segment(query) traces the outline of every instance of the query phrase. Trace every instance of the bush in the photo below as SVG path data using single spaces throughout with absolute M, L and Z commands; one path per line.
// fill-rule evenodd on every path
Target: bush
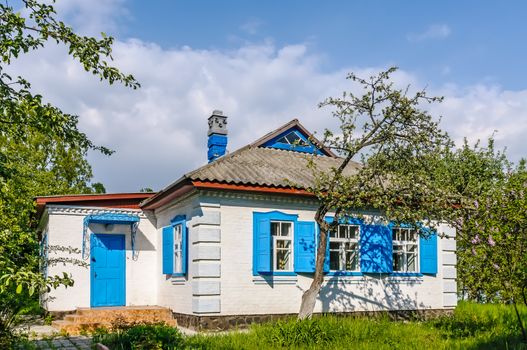
M 94 343 L 101 343 L 113 350 L 160 349 L 165 350 L 180 349 L 183 345 L 183 338 L 181 334 L 178 330 L 163 323 L 157 324 L 138 324 L 127 326 L 122 325 L 111 332 L 101 329 L 96 331 L 93 337 Z

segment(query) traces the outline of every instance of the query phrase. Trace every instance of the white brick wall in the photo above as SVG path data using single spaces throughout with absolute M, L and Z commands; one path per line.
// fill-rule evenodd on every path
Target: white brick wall
M 221 232 L 222 236 L 221 263 L 221 315 L 246 314 L 294 313 L 298 312 L 303 291 L 308 289 L 312 280 L 309 275 L 263 279 L 252 275 L 253 225 L 253 211 L 264 212 L 278 210 L 288 214 L 298 214 L 301 221 L 314 221 L 315 207 L 304 204 L 265 201 L 254 199 L 250 200 L 221 198 Z M 401 309 L 418 309 L 452 307 L 456 301 L 451 292 L 455 287 L 455 258 L 449 250 L 446 254 L 439 249 L 456 249 L 451 240 L 438 239 L 438 263 L 450 265 L 443 267 L 439 266 L 437 276 L 406 277 L 380 276 L 373 275 L 352 277 L 327 278 L 315 308 L 315 312 Z M 449 278 L 445 288 L 443 278 Z M 439 230 L 447 230 L 447 227 L 441 226 Z
M 132 259 L 132 252 L 129 225 L 114 225 L 111 231 L 106 230 L 104 225 L 96 224 L 90 224 L 88 233 L 115 233 L 125 234 L 126 254 L 126 305 L 157 305 L 157 285 L 153 271 L 155 267 L 157 242 L 154 225 L 147 219 L 142 218 L 139 224 L 136 239 L 137 260 Z M 71 273 L 74 281 L 74 286 L 69 288 L 61 287 L 50 292 L 52 299 L 46 304 L 48 311 L 62 311 L 73 310 L 79 307 L 90 307 L 90 267 L 86 268 L 69 264 L 65 266 L 61 264 L 48 267 L 48 275 L 62 274 L 62 272 Z M 48 232 L 48 239 L 49 245 L 69 246 L 81 249 L 83 234 L 83 220 L 86 214 L 81 214 L 75 210 L 60 213 L 55 210 L 49 215 Z M 58 256 L 66 256 L 81 259 L 81 255 L 70 256 L 66 253 L 57 253 Z M 54 253 L 50 253 L 51 258 Z
M 168 307 L 177 313 L 206 315 L 219 314 L 223 315 L 252 314 L 297 313 L 303 291 L 310 287 L 311 277 L 307 275 L 272 277 L 252 276 L 253 250 L 253 211 L 265 212 L 276 210 L 289 214 L 297 214 L 300 221 L 313 221 L 316 208 L 314 204 L 279 200 L 280 197 L 254 196 L 245 198 L 212 196 L 208 194 L 194 195 L 182 201 L 157 210 L 141 220 L 137 236 L 138 260 L 132 260 L 129 227 L 115 225 L 113 233 L 126 233 L 126 305 L 159 305 Z M 456 306 L 455 231 L 445 225 L 440 225 L 439 233 L 448 237 L 438 239 L 438 274 L 434 276 L 406 277 L 385 276 L 327 277 L 315 308 L 315 312 L 402 309 L 450 308 Z M 171 219 L 178 215 L 185 215 L 188 221 L 189 248 L 188 265 L 188 275 L 184 277 L 175 277 L 162 274 L 162 252 L 161 241 L 162 227 L 169 225 Z M 56 299 L 47 306 L 50 311 L 69 310 L 90 305 L 89 270 L 73 266 L 66 267 L 49 267 L 49 275 L 65 271 L 72 273 L 76 286 L 67 289 L 61 288 L 51 293 Z M 51 214 L 49 218 L 49 244 L 72 246 L 80 249 L 82 245 L 82 214 Z M 105 233 L 103 224 L 89 227 L 99 233 Z

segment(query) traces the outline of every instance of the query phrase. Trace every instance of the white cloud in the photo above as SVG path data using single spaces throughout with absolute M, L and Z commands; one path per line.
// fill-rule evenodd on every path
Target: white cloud
M 408 41 L 413 42 L 420 42 L 432 39 L 443 39 L 448 37 L 451 33 L 451 29 L 448 25 L 444 24 L 433 24 L 428 27 L 425 31 L 418 33 L 411 33 L 407 35 Z
M 115 149 L 116 153 L 108 158 L 95 153 L 90 154 L 96 180 L 105 183 L 109 191 L 136 191 L 145 186 L 160 189 L 186 172 L 204 164 L 206 160 L 207 119 L 213 109 L 222 109 L 229 117 L 229 149 L 233 151 L 294 118 L 299 118 L 308 129 L 320 131 L 336 125 L 328 110 L 318 110 L 317 103 L 329 96 L 335 96 L 350 88 L 350 82 L 343 78 L 351 70 L 365 77 L 379 71 L 383 67 L 349 67 L 329 72 L 322 69 L 319 56 L 302 44 L 277 47 L 271 42 L 243 45 L 232 51 L 198 50 L 186 47 L 165 50 L 158 45 L 135 40 L 125 42 L 117 41 L 114 50 L 115 64 L 125 72 L 134 74 L 143 87 L 135 91 L 119 86 L 110 86 L 87 73 L 67 56 L 66 48 L 52 45 L 38 52 L 23 57 L 10 69 L 31 79 L 35 91 L 41 93 L 51 102 L 60 106 L 66 111 L 80 115 L 80 127 L 94 142 Z M 527 132 L 527 91 L 509 91 L 497 86 L 483 84 L 466 87 L 448 85 L 430 90 L 431 94 L 446 95 L 445 103 L 432 107 L 433 114 L 444 116 L 444 126 L 457 141 L 464 137 L 485 139 L 497 130 L 498 147 L 508 146 L 510 155 L 516 160 L 527 155 L 527 147 L 523 139 Z M 400 84 L 421 87 L 427 85 L 410 72 L 398 71 L 393 78 Z

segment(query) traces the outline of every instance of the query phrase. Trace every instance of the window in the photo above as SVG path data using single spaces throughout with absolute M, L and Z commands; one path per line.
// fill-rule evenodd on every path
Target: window
M 187 272 L 187 248 L 188 236 L 186 224 L 186 219 L 184 215 L 179 215 L 170 220 L 170 225 L 162 228 L 162 273 L 166 275 L 184 276 Z
M 335 231 L 330 233 L 329 241 L 330 271 L 359 271 L 359 243 L 360 225 L 339 225 Z
M 178 224 L 174 226 L 174 268 L 173 273 L 183 273 L 183 235 L 182 224 Z
M 418 271 L 417 261 L 418 249 L 418 235 L 416 229 L 396 227 L 392 229 L 393 253 L 393 272 L 414 272 Z
M 276 142 L 291 145 L 303 146 L 306 147 L 310 145 L 300 137 L 296 132 L 292 131 L 291 132 L 280 138 L 276 140 Z
M 272 249 L 272 254 L 273 270 L 278 271 L 293 271 L 293 243 L 293 222 L 275 221 L 271 221 Z

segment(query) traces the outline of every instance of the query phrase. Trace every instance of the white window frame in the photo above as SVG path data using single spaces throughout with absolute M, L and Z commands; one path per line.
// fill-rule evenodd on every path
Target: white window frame
M 175 274 L 182 273 L 183 271 L 183 223 L 180 223 L 173 226 L 174 244 L 174 260 L 173 273 Z
M 401 270 L 396 270 L 396 260 L 393 256 L 393 265 L 392 263 L 393 272 L 410 273 L 417 273 L 419 270 L 419 258 L 420 254 L 419 239 L 419 235 L 418 230 L 413 228 L 397 227 L 392 227 L 392 247 L 393 255 L 396 255 L 396 246 L 401 247 L 397 252 L 402 253 L 403 261 Z M 414 255 L 414 262 L 415 270 L 408 270 L 409 255 Z M 407 239 L 414 233 L 415 240 Z M 415 246 L 415 252 L 410 251 L 410 246 Z M 396 229 L 400 235 L 394 234 Z
M 339 243 L 339 270 L 334 270 L 330 269 L 331 272 L 337 272 L 341 271 L 350 272 L 360 272 L 360 241 L 361 229 L 360 225 L 354 224 L 339 224 L 333 234 L 335 234 L 335 237 L 331 237 L 331 233 L 328 238 L 330 247 L 330 255 L 329 259 L 331 259 L 331 252 L 336 250 L 331 249 L 331 243 Z M 346 243 L 352 244 L 356 244 L 357 268 L 353 270 L 346 269 L 346 252 L 350 252 L 353 250 L 345 250 Z M 344 238 L 340 237 L 340 227 L 357 227 L 357 234 L 355 238 L 345 237 Z M 331 260 L 330 261 L 330 267 L 331 265 Z
M 272 248 L 272 268 L 274 272 L 294 272 L 294 222 L 285 220 L 271 220 L 271 224 Z M 278 252 L 277 243 L 278 240 L 289 241 L 290 252 L 289 263 L 290 269 L 285 270 L 283 269 L 278 269 L 277 262 L 277 250 Z M 282 228 L 282 224 L 290 224 L 290 236 L 282 236 L 281 233 Z M 278 236 L 274 234 L 272 228 L 274 224 L 278 224 L 279 230 L 279 235 Z M 284 248 L 280 248 L 280 250 L 287 250 Z

